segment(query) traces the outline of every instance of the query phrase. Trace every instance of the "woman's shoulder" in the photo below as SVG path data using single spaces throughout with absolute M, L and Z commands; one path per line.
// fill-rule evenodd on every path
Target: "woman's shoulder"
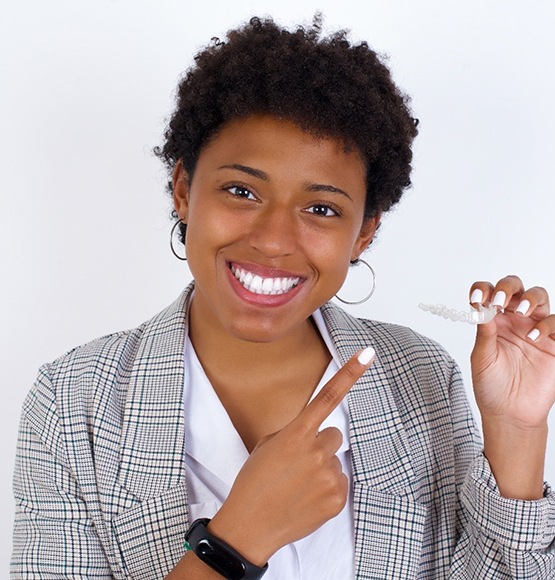
M 448 352 L 438 343 L 406 326 L 354 317 L 333 304 L 328 304 L 321 310 L 337 350 L 345 360 L 359 349 L 370 345 L 375 349 L 378 362 L 389 384 L 398 394 L 400 400 L 409 395 L 412 400 L 428 400 L 440 398 L 448 402 L 454 390 L 463 389 L 459 368 Z
M 135 356 L 142 332 L 142 326 L 135 329 L 108 334 L 73 348 L 50 362 L 43 364 L 38 370 L 37 377 L 23 404 L 23 413 L 38 430 L 40 423 L 53 420 L 58 421 L 65 413 L 65 409 L 72 408 L 77 411 L 89 407 L 89 403 L 98 398 L 99 390 L 103 390 L 102 399 L 111 398 L 118 384 L 117 377 L 127 375 Z
M 442 363 L 451 365 L 453 361 L 452 357 L 443 346 L 436 341 L 408 327 L 402 325 L 366 319 L 359 319 L 362 324 L 367 328 L 369 333 L 380 349 L 385 357 L 393 357 L 397 358 L 401 356 L 408 359 L 422 359 L 420 358 L 432 359 Z
M 182 356 L 184 340 L 186 313 L 185 308 L 186 293 L 183 293 L 176 301 L 164 310 L 135 328 L 108 334 L 73 348 L 54 360 L 41 366 L 36 381 L 31 390 L 24 405 L 28 410 L 42 400 L 43 407 L 49 399 L 58 407 L 71 399 L 74 403 L 78 399 L 86 405 L 94 404 L 94 400 L 116 397 L 121 400 L 125 399 L 126 389 L 131 375 L 140 371 L 137 366 L 146 366 L 157 357 L 176 358 Z
M 362 348 L 370 343 L 383 360 L 390 360 L 402 357 L 409 359 L 428 358 L 440 360 L 445 363 L 452 363 L 452 358 L 440 344 L 406 326 L 369 319 L 355 317 L 334 304 L 328 303 L 323 309 L 323 314 L 328 326 L 339 342 L 347 343 L 352 342 L 360 343 Z
M 132 360 L 136 352 L 147 323 L 144 323 L 136 328 L 112 333 L 99 337 L 73 348 L 50 362 L 43 364 L 39 370 L 39 374 L 46 373 L 51 381 L 57 381 L 70 374 L 74 380 L 83 374 L 97 372 L 97 368 L 105 373 L 115 366 L 124 365 L 126 360 Z
M 161 346 L 158 343 L 160 337 L 167 337 L 173 333 L 177 335 L 184 326 L 186 318 L 185 308 L 186 304 L 187 290 L 169 306 L 154 316 L 134 328 L 105 335 L 73 348 L 47 365 L 52 373 L 62 373 L 70 366 L 74 368 L 93 368 L 98 366 L 108 368 L 115 363 L 121 364 L 128 360 L 133 360 L 139 351 L 149 347 Z
M 464 389 L 457 364 L 444 348 L 436 342 L 405 326 L 354 317 L 335 305 L 326 305 L 322 312 L 338 353 L 345 360 L 360 348 L 371 346 L 376 350 L 376 360 L 369 370 L 374 387 L 389 390 L 405 427 L 420 442 L 420 437 L 441 425 L 446 426 L 450 423 L 444 419 L 451 416 L 451 409 L 456 406 L 458 410 L 466 407 Z M 424 422 L 430 428 L 423 429 Z

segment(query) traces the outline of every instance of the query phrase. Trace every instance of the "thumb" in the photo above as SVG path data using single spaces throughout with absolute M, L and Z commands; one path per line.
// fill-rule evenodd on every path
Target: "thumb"
M 478 324 L 477 329 L 475 343 L 471 355 L 471 362 L 473 372 L 481 370 L 484 366 L 488 366 L 496 357 L 497 353 L 497 325 L 494 319 L 489 322 L 484 324 Z

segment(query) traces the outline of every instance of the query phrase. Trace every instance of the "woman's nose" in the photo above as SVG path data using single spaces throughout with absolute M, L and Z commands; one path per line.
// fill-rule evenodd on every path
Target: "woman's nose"
M 277 257 L 291 254 L 293 252 L 297 242 L 296 221 L 290 211 L 285 208 L 269 207 L 258 213 L 251 226 L 248 239 L 251 246 L 255 248 L 267 257 Z

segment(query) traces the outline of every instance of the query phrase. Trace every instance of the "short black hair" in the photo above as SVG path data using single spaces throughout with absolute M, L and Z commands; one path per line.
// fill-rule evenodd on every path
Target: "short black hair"
M 168 123 L 163 146 L 154 148 L 155 154 L 164 161 L 171 174 L 179 159 L 191 178 L 203 146 L 229 121 L 254 114 L 267 114 L 292 121 L 302 129 L 319 136 L 341 139 L 346 147 L 358 150 L 367 168 L 367 192 L 364 217 L 368 218 L 390 209 L 400 199 L 405 188 L 410 186 L 412 142 L 417 133 L 417 122 L 411 115 L 408 97 L 393 83 L 390 72 L 376 52 L 365 42 L 353 44 L 344 30 L 322 37 L 321 17 L 317 14 L 311 27 L 300 26 L 291 31 L 281 27 L 269 18 L 253 18 L 241 27 L 228 31 L 224 42 L 214 37 L 209 45 L 196 55 L 194 64 L 185 74 L 178 87 L 176 109 Z M 182 240 L 186 229 L 182 223 Z M 171 181 L 167 186 L 171 194 Z

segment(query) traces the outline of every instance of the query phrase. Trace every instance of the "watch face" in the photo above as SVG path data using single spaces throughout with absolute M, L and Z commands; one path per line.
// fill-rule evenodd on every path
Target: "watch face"
M 226 551 L 224 547 L 214 543 L 209 538 L 202 538 L 196 545 L 195 553 L 199 558 L 207 563 L 214 569 L 227 579 L 232 580 L 241 580 L 245 577 L 246 569 L 243 563 L 238 560 L 233 555 Z

